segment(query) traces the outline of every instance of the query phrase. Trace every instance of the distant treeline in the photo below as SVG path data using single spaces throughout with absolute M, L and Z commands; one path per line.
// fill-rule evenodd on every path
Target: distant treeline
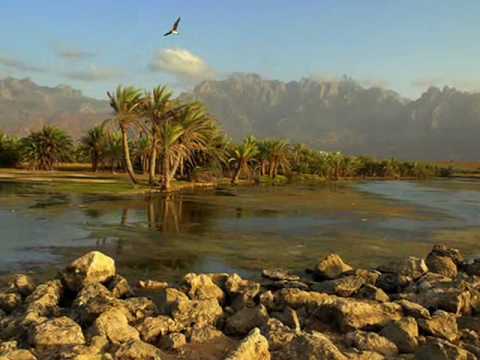
M 284 139 L 256 139 L 250 135 L 239 144 L 232 142 L 224 133 L 214 118 L 207 113 L 203 105 L 197 102 L 186 103 L 173 99 L 171 92 L 164 87 L 158 87 L 149 92 L 129 87 L 119 87 L 112 93 L 108 93 L 114 114 L 111 119 L 92 129 L 78 142 L 74 142 L 68 134 L 58 128 L 47 126 L 22 138 L 12 137 L 0 133 L 0 167 L 14 167 L 21 164 L 33 170 L 52 170 L 59 162 L 91 162 L 92 170 L 127 171 L 133 183 L 137 182 L 137 173 L 149 174 L 149 183 L 153 186 L 162 186 L 165 190 L 169 189 L 171 180 L 178 178 L 190 180 L 225 177 L 230 177 L 233 185 L 242 179 L 275 182 L 290 178 L 300 179 L 312 177 L 329 180 L 362 177 L 397 178 L 425 178 L 433 176 L 449 176 L 450 170 L 427 163 L 394 160 L 378 160 L 363 156 L 349 156 L 336 152 L 317 151 L 301 144 L 290 144 Z

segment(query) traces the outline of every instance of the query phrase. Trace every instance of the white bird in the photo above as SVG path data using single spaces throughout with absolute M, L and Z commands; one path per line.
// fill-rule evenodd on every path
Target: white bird
M 174 34 L 172 35 L 177 35 L 179 34 L 178 30 L 178 26 L 181 19 L 179 16 L 178 18 L 173 25 L 171 30 L 168 32 L 164 34 L 164 36 L 168 36 Z

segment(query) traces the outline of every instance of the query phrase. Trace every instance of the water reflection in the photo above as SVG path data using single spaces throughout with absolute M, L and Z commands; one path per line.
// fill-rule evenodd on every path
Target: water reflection
M 0 271 L 11 270 L 12 264 L 24 267 L 33 264 L 64 262 L 90 249 L 98 249 L 115 257 L 121 272 L 136 277 L 154 276 L 166 280 L 175 279 L 187 272 L 225 271 L 246 274 L 265 266 L 280 266 L 295 270 L 300 270 L 315 263 L 322 254 L 331 251 L 337 252 L 353 264 L 368 266 L 398 256 L 427 253 L 433 241 L 441 239 L 466 250 L 477 247 L 480 231 L 478 212 L 480 201 L 480 185 L 469 184 L 464 190 L 462 183 L 452 182 L 447 183 L 384 182 L 352 185 L 338 183 L 321 186 L 304 186 L 232 188 L 164 196 L 156 194 L 123 198 L 117 197 L 57 193 L 53 187 L 0 184 Z

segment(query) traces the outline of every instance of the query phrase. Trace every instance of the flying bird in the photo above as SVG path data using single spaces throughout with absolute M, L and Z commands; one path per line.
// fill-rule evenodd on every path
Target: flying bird
M 178 35 L 178 26 L 180 22 L 181 18 L 179 16 L 178 18 L 173 25 L 171 30 L 168 32 L 164 34 L 164 36 L 168 36 L 174 34 L 174 35 Z

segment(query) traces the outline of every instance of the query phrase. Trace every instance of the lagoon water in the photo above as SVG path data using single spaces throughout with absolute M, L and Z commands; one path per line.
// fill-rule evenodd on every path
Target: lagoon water
M 312 186 L 242 187 L 176 194 L 167 198 L 160 195 L 150 196 L 118 197 L 101 195 L 69 194 L 56 191 L 54 185 L 0 183 L 0 273 L 33 270 L 48 273 L 88 250 L 97 249 L 115 257 L 120 272 L 133 279 L 146 278 L 175 281 L 188 272 L 237 272 L 244 276 L 252 276 L 264 267 L 280 267 L 298 271 L 314 265 L 321 256 L 333 251 L 354 265 L 368 267 L 402 256 L 413 255 L 425 256 L 434 243 L 443 242 L 459 248 L 472 255 L 480 255 L 480 182 L 465 180 L 434 180 L 425 182 L 395 181 L 339 183 Z

